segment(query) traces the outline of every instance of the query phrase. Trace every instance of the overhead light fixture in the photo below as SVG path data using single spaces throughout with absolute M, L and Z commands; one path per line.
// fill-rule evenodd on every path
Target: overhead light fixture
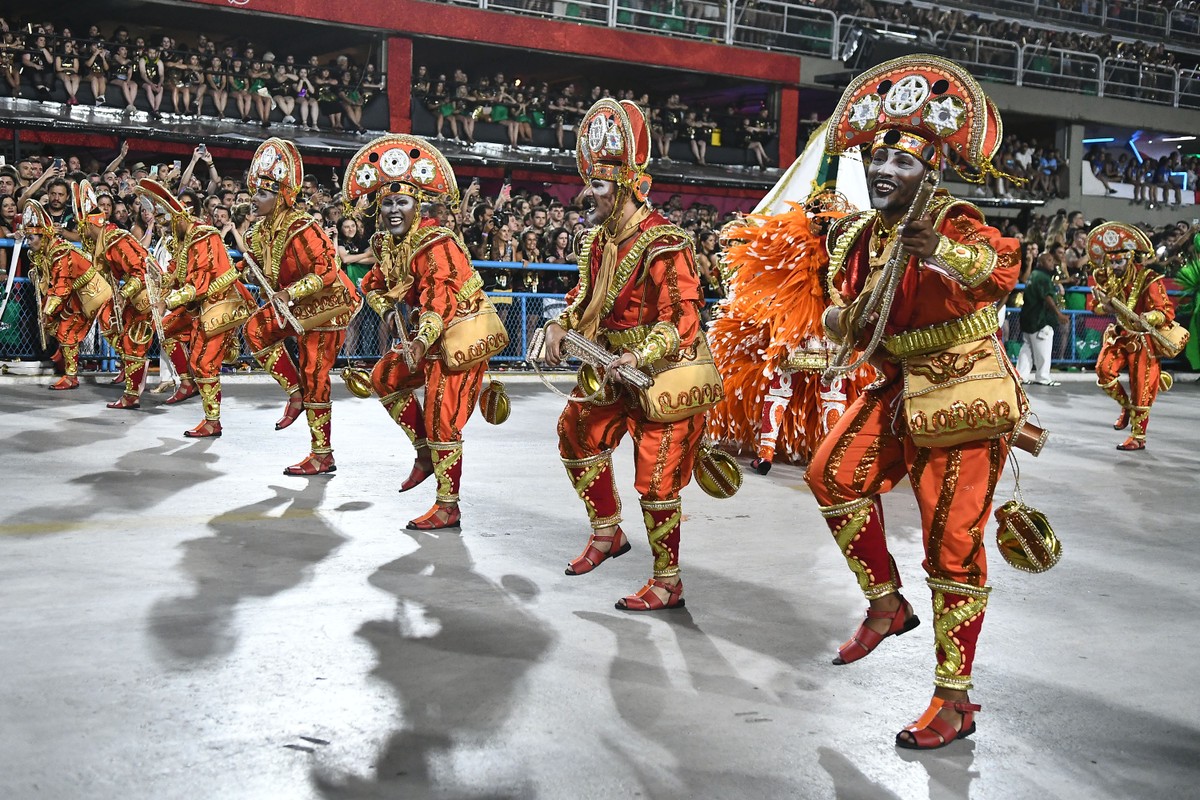
M 1182 135 L 1184 136 L 1179 136 L 1161 139 L 1162 142 L 1177 142 L 1192 141 L 1197 139 L 1197 136 L 1193 135 Z
M 1097 138 L 1086 138 L 1082 140 L 1082 144 L 1094 144 L 1111 143 L 1115 141 L 1115 137 L 1101 137 Z

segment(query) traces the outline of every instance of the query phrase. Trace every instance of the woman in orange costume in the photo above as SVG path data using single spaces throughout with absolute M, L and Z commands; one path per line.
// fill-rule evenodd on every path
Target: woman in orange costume
M 886 544 L 880 497 L 908 476 L 922 519 L 927 583 L 932 591 L 935 647 L 934 696 L 924 715 L 896 735 L 898 747 L 921 749 L 941 747 L 974 732 L 978 706 L 970 702 L 971 668 L 990 590 L 982 539 L 1014 426 L 1010 413 L 1024 411 L 1023 393 L 999 342 L 996 307 L 1015 286 L 1020 263 L 1019 244 L 988 226 L 977 208 L 937 190 L 924 213 L 900 228 L 922 186 L 936 185 L 943 147 L 957 155 L 955 165 L 976 180 L 987 174 L 1002 134 L 998 115 L 978 83 L 958 65 L 935 56 L 917 55 L 882 63 L 855 79 L 844 92 L 828 131 L 826 150 L 830 155 L 868 142 L 873 146 L 867 181 L 873 210 L 850 215 L 835 223 L 829 234 L 831 292 L 835 303 L 823 317 L 827 332 L 834 341 L 851 341 L 871 353 L 873 332 L 882 327 L 881 349 L 873 352 L 881 377 L 858 397 L 821 443 L 805 476 L 841 551 L 869 603 L 866 619 L 833 659 L 840 666 L 865 657 L 887 637 L 911 631 L 920 621 L 900 592 L 901 578 Z M 864 310 L 861 303 L 902 244 L 907 254 L 889 309 Z M 931 389 L 910 407 L 905 388 L 920 377 Z M 977 364 L 985 365 L 993 380 L 966 380 Z
M 140 407 L 140 398 L 145 383 L 147 356 L 154 334 L 145 282 L 146 248 L 130 233 L 107 221 L 90 183 L 83 181 L 73 185 L 74 208 L 84 243 L 92 248 L 92 262 L 109 276 L 115 289 L 120 283 L 121 323 L 117 348 L 121 356 L 124 391 L 121 398 L 106 405 L 111 409 L 136 409 Z
M 459 494 L 462 470 L 463 428 L 475 408 L 488 358 L 507 346 L 507 337 L 492 341 L 489 348 L 470 353 L 446 352 L 445 332 L 456 323 L 493 311 L 460 237 L 431 218 L 420 219 L 420 202 L 439 201 L 456 210 L 460 198 L 452 169 L 440 152 L 426 141 L 416 136 L 389 134 L 363 146 L 348 165 L 343 185 L 347 207 L 363 196 L 375 195 L 378 230 L 370 244 L 378 262 L 361 281 L 368 305 L 380 315 L 391 318 L 408 339 L 408 321 L 395 311 L 404 303 L 418 316 L 415 335 L 388 351 L 372 370 L 371 382 L 385 409 L 416 447 L 416 461 L 399 491 L 408 492 L 434 474 L 437 480 L 436 501 L 427 513 L 407 523 L 408 530 L 431 530 L 460 527 Z M 414 393 L 424 385 L 424 409 Z
M 302 159 L 293 142 L 271 137 L 260 146 L 253 157 L 247 180 L 260 219 L 249 231 L 245 240 L 248 251 L 268 283 L 260 288 L 266 300 L 245 325 L 245 337 L 252 353 L 290 397 L 282 418 L 275 425 L 276 431 L 290 426 L 304 410 L 310 430 L 311 449 L 308 458 L 284 469 L 284 474 L 301 476 L 331 473 L 336 470 L 331 443 L 332 410 L 330 374 L 346 335 L 346 328 L 360 304 L 350 279 L 339 266 L 336 249 L 318 220 L 296 203 L 304 173 Z M 299 369 L 284 347 L 283 340 L 295 336 L 299 358 Z M 304 330 L 298 332 L 275 306 L 286 306 Z
M 722 235 L 730 241 L 723 256 L 729 293 L 709 331 L 714 357 L 725 383 L 726 396 L 708 415 L 709 436 L 756 452 L 751 467 L 766 475 L 779 452 L 787 459 L 807 464 L 817 445 L 866 381 L 860 374 L 822 379 L 830 351 L 820 321 L 828 302 L 825 285 L 828 257 L 824 237 L 829 224 L 853 210 L 844 197 L 831 189 L 819 189 L 801 206 L 792 202 L 790 211 L 773 215 L 751 215 L 743 224 L 726 227 Z
M 1131 427 L 1130 435 L 1116 449 L 1124 451 L 1144 450 L 1150 409 L 1163 382 L 1159 357 L 1150 334 L 1139 329 L 1141 322 L 1156 328 L 1167 328 L 1174 321 L 1175 311 L 1167 293 L 1162 276 L 1141 263 L 1154 255 L 1153 245 L 1145 234 L 1134 226 L 1119 222 L 1110 222 L 1098 226 L 1088 234 L 1087 249 L 1094 270 L 1088 281 L 1093 290 L 1089 298 L 1089 310 L 1102 314 L 1116 314 L 1116 321 L 1107 328 L 1095 368 L 1098 385 L 1121 406 L 1121 414 L 1113 426 L 1116 431 Z M 1140 320 L 1128 318 L 1111 304 L 1114 299 L 1128 307 Z M 1128 371 L 1129 393 L 1120 384 L 1121 369 Z
M 649 132 L 644 114 L 634 103 L 604 98 L 585 114 L 577 144 L 577 164 L 594 208 L 588 219 L 596 226 L 581 247 L 579 284 L 567 294 L 568 309 L 546 326 L 546 359 L 551 365 L 560 362 L 562 340 L 570 330 L 609 349 L 616 360 L 608 370 L 609 378 L 619 381 L 617 366 L 645 367 L 668 358 L 682 362 L 694 360 L 707 348 L 698 320 L 702 300 L 690 236 L 647 205 L 651 177 L 644 172 L 650 156 Z M 691 413 L 670 423 L 651 420 L 629 388 L 607 386 L 601 396 L 589 401 L 577 388 L 558 422 L 560 455 L 594 528 L 584 552 L 565 569 L 568 576 L 588 573 L 605 560 L 625 554 L 631 547 L 619 525 L 621 508 L 612 469 L 612 452 L 627 433 L 634 439 L 637 490 L 654 562 L 652 576 L 641 590 L 616 601 L 620 610 L 649 611 L 675 608 L 685 604 L 678 562 L 682 514 L 680 492 L 691 478 L 696 452 L 705 430 L 704 413 L 721 394 L 721 386 L 705 386 L 707 401 L 683 410 Z
M 102 290 L 106 297 L 112 296 L 88 256 L 64 239 L 40 203 L 30 200 L 25 203 L 20 230 L 28 243 L 32 266 L 38 270 L 38 280 L 42 299 L 41 320 L 47 331 L 59 341 L 64 371 L 63 377 L 48 388 L 55 390 L 68 390 L 78 388 L 78 363 L 79 345 L 90 330 L 94 321 L 99 317 L 102 330 L 107 330 L 112 324 L 112 301 L 97 303 L 91 297 Z
M 159 302 L 158 312 L 164 316 L 164 333 L 170 341 L 168 348 L 181 380 L 180 391 L 189 396 L 199 390 L 205 419 L 194 428 L 183 432 L 187 438 L 219 437 L 223 434 L 220 419 L 221 392 L 220 368 L 227 351 L 229 337 L 236 334 L 236 326 L 217 332 L 205 329 L 204 311 L 224 301 L 233 301 L 230 315 L 244 322 L 255 305 L 252 296 L 238 278 L 238 270 L 231 264 L 224 242 L 216 229 L 199 223 L 166 187 L 151 179 L 140 179 L 138 191 L 153 201 L 161 214 L 168 215 L 172 238 L 170 245 L 172 268 L 165 276 L 164 287 L 171 289 Z M 187 359 L 184 364 L 181 357 L 186 351 Z M 196 384 L 189 392 L 184 388 Z

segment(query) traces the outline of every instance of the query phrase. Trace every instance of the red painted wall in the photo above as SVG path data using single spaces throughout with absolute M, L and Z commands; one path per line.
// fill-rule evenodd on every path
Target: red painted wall
M 800 78 L 800 57 L 600 27 L 521 16 L 415 0 L 346 0 L 337 4 L 328 0 L 250 0 L 239 8 L 244 11 L 328 21 L 407 34 L 486 43 L 515 47 L 753 79 L 785 86 L 797 86 Z M 192 0 L 226 9 L 230 8 L 228 0 Z

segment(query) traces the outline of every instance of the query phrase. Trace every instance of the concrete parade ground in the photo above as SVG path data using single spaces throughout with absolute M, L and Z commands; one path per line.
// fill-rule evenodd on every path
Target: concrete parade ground
M 537 383 L 511 382 L 512 418 L 497 428 L 475 416 L 466 428 L 461 532 L 415 533 L 403 527 L 433 501 L 434 480 L 401 496 L 413 450 L 377 402 L 334 388 L 335 476 L 292 479 L 281 472 L 309 452 L 306 425 L 273 431 L 285 399 L 274 383 L 234 380 L 224 387 L 223 439 L 193 441 L 181 435 L 203 417 L 198 399 L 170 408 L 148 393 L 139 412 L 106 410 L 120 388 L 89 383 L 74 392 L 48 392 L 46 383 L 0 379 L 3 506 L 0 521 L 0 798 L 187 800 L 404 798 L 576 798 L 1107 799 L 1196 797 L 1200 780 L 1200 695 L 1194 677 L 1200 658 L 1200 386 L 1187 374 L 1153 408 L 1146 452 L 1117 452 L 1116 405 L 1082 375 L 1060 387 L 1030 387 L 1035 408 L 1051 436 L 1042 457 L 1019 456 L 1024 501 L 1047 512 L 1063 544 L 1063 562 L 1045 574 L 1024 574 L 1002 562 L 988 527 L 991 597 L 975 667 L 978 732 L 939 751 L 897 750 L 893 735 L 925 710 L 932 687 L 933 636 L 916 506 L 906 482 L 884 500 L 890 542 L 922 626 L 850 666 L 833 667 L 831 657 L 860 621 L 865 604 L 796 467 L 778 466 L 766 477 L 748 473 L 738 496 L 722 501 L 686 488 L 681 555 L 687 608 L 649 615 L 618 611 L 612 603 L 643 585 L 651 565 L 635 493 L 630 442 L 618 449 L 616 465 L 632 552 L 580 578 L 562 572 L 586 541 L 587 520 L 557 457 L 555 422 L 563 402 Z M 1001 482 L 998 501 L 1013 496 L 1012 468 Z

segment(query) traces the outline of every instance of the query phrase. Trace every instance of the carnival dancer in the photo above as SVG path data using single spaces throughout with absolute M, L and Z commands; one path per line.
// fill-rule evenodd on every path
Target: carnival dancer
M 935 56 L 914 55 L 882 63 L 856 78 L 845 91 L 826 135 L 829 154 L 871 143 L 868 183 L 872 209 L 837 220 L 829 231 L 831 305 L 823 318 L 829 336 L 843 345 L 835 365 L 842 369 L 848 352 L 859 349 L 875 363 L 881 377 L 852 403 L 815 452 L 805 475 L 827 523 L 870 605 L 863 624 L 839 650 L 833 664 L 848 664 L 869 655 L 886 637 L 910 631 L 920 623 L 912 607 L 900 594 L 901 578 L 886 543 L 880 496 L 908 476 L 921 514 L 927 583 L 932 592 L 936 662 L 933 698 L 926 712 L 896 735 L 898 747 L 932 749 L 973 734 L 978 706 L 969 701 L 972 665 L 990 589 L 982 537 L 1012 435 L 1028 406 L 998 337 L 997 304 L 1015 287 L 1020 261 L 1019 244 L 986 224 L 979 209 L 936 188 L 944 151 L 954 154 L 950 164 L 976 182 L 995 172 L 990 160 L 1001 139 L 999 115 L 975 79 L 955 63 Z
M 729 292 L 709 330 L 714 359 L 724 380 L 726 397 L 708 413 L 709 437 L 756 453 L 750 464 L 760 475 L 768 473 L 778 453 L 787 460 L 808 464 L 817 445 L 874 373 L 867 367 L 850 376 L 836 375 L 826 382 L 823 378 L 832 350 L 821 326 L 821 317 L 829 301 L 825 286 L 828 258 L 824 237 L 830 224 L 854 210 L 842 193 L 825 186 L 814 190 L 804 205 L 792 203 L 789 211 L 771 215 L 752 215 L 722 231 L 728 242 L 722 257 Z
M 238 278 L 238 271 L 231 263 L 222 238 L 216 229 L 202 224 L 161 184 L 151 179 L 140 179 L 137 191 L 153 201 L 159 212 L 169 218 L 171 268 L 165 276 L 164 288 L 171 287 L 159 301 L 156 312 L 162 317 L 167 346 L 181 381 L 179 393 L 184 393 L 190 377 L 201 397 L 205 420 L 183 434 L 191 438 L 219 437 L 223 434 L 220 419 L 221 394 L 220 369 L 227 352 L 229 339 L 248 318 L 255 306 L 252 296 Z
M 1089 310 L 1099 314 L 1113 314 L 1117 319 L 1106 329 L 1095 367 L 1098 385 L 1121 406 L 1121 412 L 1113 427 L 1117 431 L 1130 428 L 1130 435 L 1115 448 L 1124 451 L 1144 450 L 1150 409 L 1161 387 L 1170 388 L 1170 376 L 1161 371 L 1160 358 L 1162 347 L 1159 341 L 1173 328 L 1183 332 L 1182 328 L 1173 324 L 1175 312 L 1161 276 L 1143 263 L 1154 258 L 1154 248 L 1147 235 L 1134 226 L 1120 222 L 1109 222 L 1098 226 L 1087 235 L 1087 250 L 1093 270 L 1088 282 L 1093 291 L 1089 298 Z M 1122 369 L 1128 373 L 1129 392 L 1121 386 L 1120 376 Z
M 33 199 L 24 204 L 20 230 L 27 243 L 32 266 L 38 274 L 31 276 L 38 296 L 40 324 L 43 331 L 50 333 L 58 340 L 64 374 L 59 380 L 50 386 L 50 390 L 70 390 L 78 387 L 79 347 L 97 319 L 103 332 L 112 327 L 112 293 L 108 284 L 87 255 L 64 238 L 42 205 Z
M 106 220 L 90 182 L 82 181 L 73 185 L 73 203 L 84 245 L 91 250 L 93 264 L 111 281 L 110 285 L 114 290 L 114 319 L 119 317 L 120 323 L 116 332 L 116 349 L 120 355 L 124 390 L 122 397 L 106 406 L 111 409 L 138 409 L 145 382 L 148 352 L 154 335 L 148 292 L 145 285 L 145 268 L 148 252 L 135 236 Z
M 545 359 L 551 365 L 559 363 L 568 331 L 601 345 L 614 354 L 604 382 L 575 389 L 558 423 L 560 454 L 573 485 L 583 501 L 593 530 L 583 553 L 567 565 L 566 575 L 582 575 L 631 549 L 621 526 L 621 508 L 612 468 L 612 452 L 627 432 L 634 438 L 637 491 L 653 557 L 652 576 L 641 590 L 618 601 L 617 608 L 640 611 L 674 608 L 685 604 L 679 569 L 681 490 L 689 481 L 705 428 L 703 412 L 721 397 L 722 387 L 699 323 L 702 297 L 690 236 L 647 205 L 652 178 L 645 172 L 650 156 L 650 134 L 644 112 L 633 103 L 602 98 L 584 116 L 577 143 L 577 165 L 593 208 L 588 219 L 595 225 L 581 247 L 578 285 L 567 294 L 568 309 L 545 327 Z M 649 370 L 656 384 L 639 395 L 623 383 L 618 370 L 631 367 Z
M 461 527 L 459 497 L 463 462 L 463 429 L 477 403 L 488 359 L 508 346 L 508 336 L 483 290 L 483 281 L 473 267 L 461 237 L 432 218 L 420 218 L 421 202 L 436 201 L 456 210 L 459 199 L 454 173 L 442 154 L 423 138 L 407 135 L 385 135 L 360 148 L 346 169 L 343 198 L 348 205 L 363 197 L 374 194 L 377 231 L 370 243 L 377 263 L 361 281 L 367 303 L 376 313 L 393 321 L 401 340 L 374 367 L 370 380 L 384 407 L 416 448 L 416 461 L 399 491 L 408 492 L 434 474 L 437 484 L 434 506 L 406 526 L 414 531 Z M 412 309 L 416 330 L 410 341 L 401 303 Z M 414 393 L 424 386 L 424 409 Z
M 246 179 L 260 218 L 247 233 L 247 265 L 266 301 L 247 323 L 243 333 L 254 357 L 290 396 L 282 417 L 275 425 L 276 431 L 289 427 L 304 411 L 310 429 L 311 449 L 307 458 L 283 470 L 286 475 L 314 475 L 336 472 L 331 439 L 332 411 L 330 374 L 345 338 L 347 325 L 360 306 L 356 290 L 338 262 L 336 249 L 318 220 L 296 203 L 304 175 L 302 159 L 293 142 L 271 137 L 258 147 Z M 295 337 L 299 359 L 299 369 L 282 343 L 288 337 Z

